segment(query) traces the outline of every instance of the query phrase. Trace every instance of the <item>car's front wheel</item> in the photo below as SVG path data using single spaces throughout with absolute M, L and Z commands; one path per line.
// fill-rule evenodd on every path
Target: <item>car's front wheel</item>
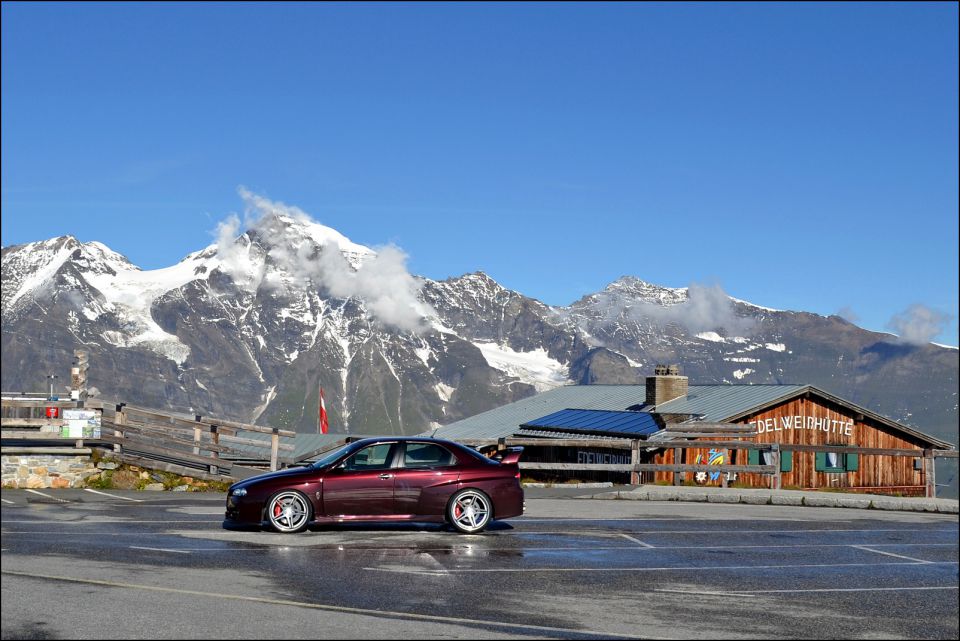
M 266 515 L 271 527 L 281 533 L 295 533 L 303 531 L 311 519 L 312 506 L 306 496 L 296 491 L 284 491 L 273 495 L 266 507 Z
M 455 493 L 448 504 L 447 513 L 447 519 L 458 532 L 465 533 L 477 533 L 485 529 L 492 519 L 493 512 L 490 498 L 481 491 L 473 489 L 465 489 Z

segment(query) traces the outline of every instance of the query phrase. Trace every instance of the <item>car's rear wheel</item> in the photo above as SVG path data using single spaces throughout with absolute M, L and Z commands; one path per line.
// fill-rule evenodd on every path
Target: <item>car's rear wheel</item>
M 295 533 L 303 531 L 311 519 L 312 508 L 310 502 L 305 495 L 296 491 L 284 491 L 274 495 L 268 502 L 265 510 L 267 518 L 272 528 L 281 533 Z
M 489 497 L 481 491 L 473 489 L 465 489 L 457 492 L 450 500 L 447 510 L 447 519 L 458 532 L 465 533 L 477 533 L 485 529 L 492 519 L 493 514 L 492 503 Z

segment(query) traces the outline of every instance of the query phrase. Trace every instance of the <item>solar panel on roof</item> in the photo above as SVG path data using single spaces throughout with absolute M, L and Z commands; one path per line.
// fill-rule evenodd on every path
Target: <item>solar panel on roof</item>
M 655 433 L 661 429 L 654 416 L 646 412 L 567 409 L 524 423 L 520 427 L 554 431 L 643 436 Z

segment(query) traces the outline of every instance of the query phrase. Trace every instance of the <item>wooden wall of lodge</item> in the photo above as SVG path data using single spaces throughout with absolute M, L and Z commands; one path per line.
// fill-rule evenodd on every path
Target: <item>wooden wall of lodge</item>
M 812 445 L 845 445 L 872 448 L 924 449 L 919 441 L 906 439 L 890 433 L 889 428 L 858 419 L 858 415 L 842 407 L 829 404 L 821 399 L 801 397 L 742 420 L 736 423 L 750 423 L 773 419 L 781 430 L 758 433 L 751 441 L 758 443 L 786 443 Z M 782 487 L 825 488 L 889 487 L 893 491 L 912 493 L 908 488 L 918 486 L 914 493 L 923 494 L 924 477 L 922 472 L 914 469 L 915 458 L 899 456 L 859 455 L 859 470 L 851 472 L 829 473 L 815 471 L 815 452 L 794 451 L 791 472 L 782 472 Z M 815 429 L 783 429 L 781 418 L 803 416 L 832 421 L 853 422 L 851 436 Z M 736 483 L 753 487 L 769 487 L 770 476 L 757 474 L 740 474 Z M 709 447 L 702 449 L 686 449 L 686 463 L 693 463 L 699 453 L 706 459 L 709 451 Z M 674 464 L 674 450 L 670 449 L 657 455 L 654 462 Z M 673 482 L 672 472 L 656 472 L 656 480 Z M 738 450 L 735 462 L 742 465 L 746 462 L 747 450 Z M 709 485 L 720 485 L 718 480 Z M 692 474 L 688 474 L 688 480 L 692 480 Z

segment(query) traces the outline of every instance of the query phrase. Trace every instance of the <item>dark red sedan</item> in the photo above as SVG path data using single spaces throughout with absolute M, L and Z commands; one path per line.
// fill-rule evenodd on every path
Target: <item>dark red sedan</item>
M 224 527 L 267 524 L 280 533 L 299 533 L 310 524 L 369 521 L 447 522 L 460 533 L 478 533 L 494 520 L 522 515 L 524 506 L 518 462 L 522 448 L 506 451 L 501 458 L 489 458 L 463 445 L 439 439 L 382 437 L 360 440 L 341 447 L 312 464 L 260 475 L 233 484 L 228 491 Z

